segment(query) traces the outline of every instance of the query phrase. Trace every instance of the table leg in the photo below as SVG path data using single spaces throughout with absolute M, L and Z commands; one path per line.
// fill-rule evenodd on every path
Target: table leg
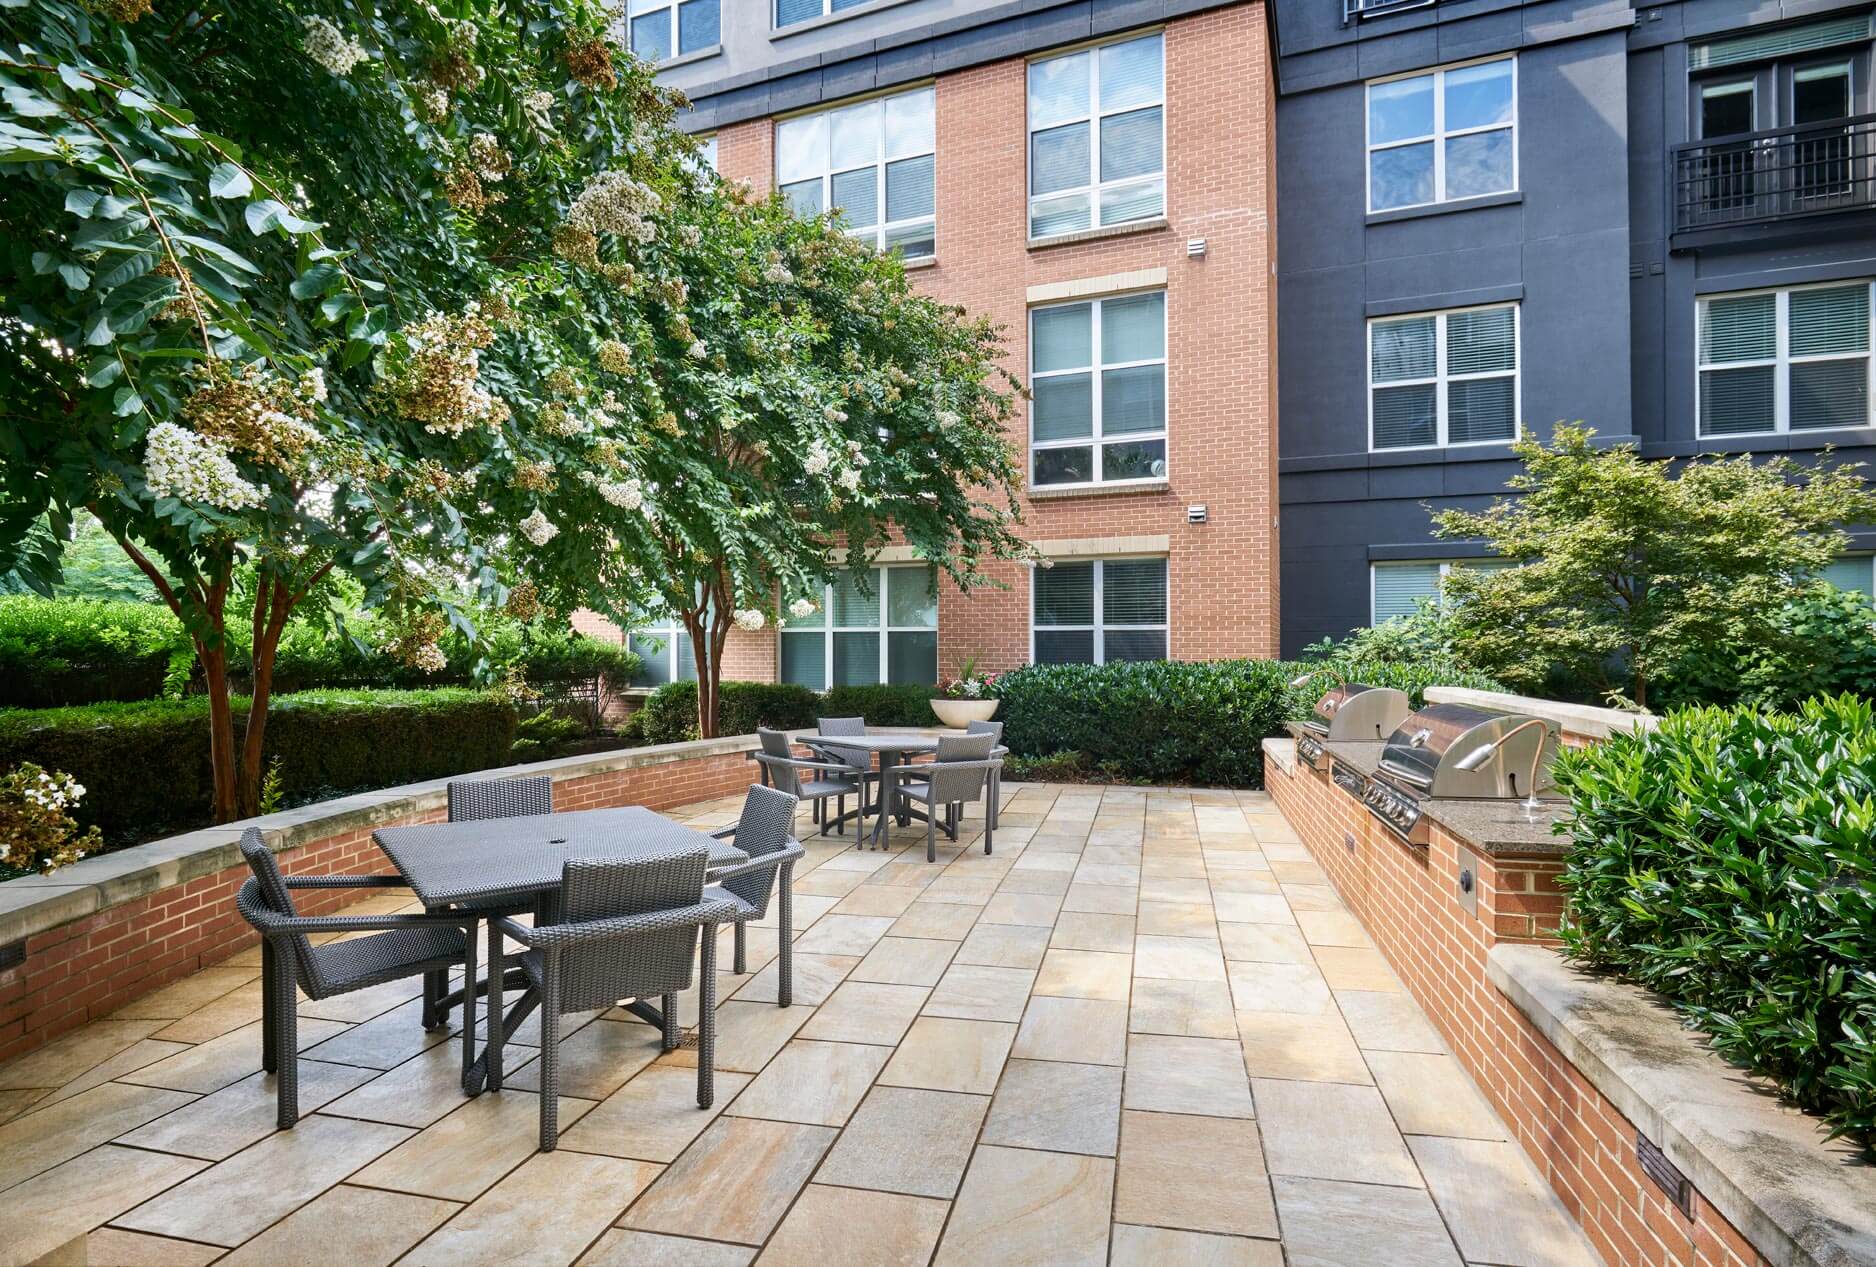
M 879 799 L 874 829 L 871 841 L 875 848 L 886 848 L 887 843 L 884 837 L 889 819 L 893 817 L 893 772 L 897 755 L 889 750 L 882 750 L 879 755 L 880 778 L 879 783 Z

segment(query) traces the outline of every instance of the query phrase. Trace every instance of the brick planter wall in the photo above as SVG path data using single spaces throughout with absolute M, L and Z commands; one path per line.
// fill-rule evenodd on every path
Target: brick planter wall
M 255 944 L 258 937 L 235 909 L 234 895 L 249 873 L 233 843 L 247 824 L 263 828 L 289 874 L 383 873 L 391 868 L 371 838 L 377 827 L 441 821 L 447 817 L 444 781 L 345 799 L 283 813 L 90 859 L 43 879 L 33 876 L 0 885 L 0 946 L 24 958 L 0 971 L 0 1062 L 13 1059 L 88 1021 L 107 1016 L 137 998 Z M 464 777 L 551 773 L 557 810 L 577 810 L 631 804 L 663 809 L 737 793 L 752 781 L 753 768 L 742 753 L 754 743 L 735 738 L 570 759 Z M 305 914 L 325 914 L 376 891 L 299 891 L 294 898 Z M 47 910 L 89 904 L 93 912 L 61 920 Z
M 1312 855 L 1565 1205 L 1610 1267 L 1771 1267 L 1766 1259 L 1696 1191 L 1690 1219 L 1643 1173 L 1637 1160 L 1637 1129 L 1487 977 L 1487 954 L 1499 943 L 1551 944 L 1563 901 L 1556 882 L 1562 866 L 1557 857 L 1476 854 L 1437 823 L 1425 850 L 1402 843 L 1373 820 L 1355 798 L 1307 765 L 1283 766 L 1266 758 L 1266 786 Z M 1477 913 L 1466 911 L 1458 899 L 1461 864 L 1475 870 Z

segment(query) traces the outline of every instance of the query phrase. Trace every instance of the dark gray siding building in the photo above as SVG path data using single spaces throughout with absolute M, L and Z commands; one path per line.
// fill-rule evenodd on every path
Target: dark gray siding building
M 1508 441 L 1578 419 L 1655 457 L 1730 452 L 1814 454 L 1828 444 L 1856 460 L 1876 459 L 1870 373 L 1871 278 L 1876 276 L 1876 183 L 1869 5 L 1692 0 L 1642 8 L 1584 0 L 1442 0 L 1436 3 L 1276 0 L 1279 48 L 1278 173 L 1282 645 L 1285 652 L 1411 606 L 1451 560 L 1482 555 L 1479 546 L 1432 539 L 1428 508 L 1486 505 L 1516 469 Z M 1861 533 L 1833 580 L 1871 589 L 1873 534 Z

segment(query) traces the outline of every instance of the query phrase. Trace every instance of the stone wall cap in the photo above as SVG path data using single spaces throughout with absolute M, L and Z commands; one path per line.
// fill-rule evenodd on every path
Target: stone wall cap
M 1676 1013 L 1662 999 L 1641 988 L 1580 971 L 1553 950 L 1529 945 L 1499 944 L 1488 951 L 1487 976 L 1581 1074 L 1674 1163 L 1706 1200 L 1775 1267 L 1863 1267 L 1876 1262 L 1876 1167 L 1860 1161 L 1856 1148 L 1845 1141 L 1826 1141 L 1823 1121 L 1781 1102 L 1775 1088 L 1728 1063 L 1682 1026 Z
M 1652 729 L 1660 722 L 1654 714 L 1575 704 L 1507 693 L 1452 686 L 1427 687 L 1425 698 L 1432 703 L 1459 703 L 1496 711 L 1524 713 L 1558 723 L 1566 733 L 1597 739 L 1606 739 L 1617 733 L 1629 733 Z
M 47 876 L 32 875 L 0 882 L 0 946 L 5 946 L 153 893 L 240 864 L 238 842 L 246 827 L 259 827 L 275 852 L 348 832 L 367 830 L 388 821 L 446 809 L 449 777 L 340 797 L 227 824 L 187 832 L 80 860 Z M 492 779 L 548 774 L 558 782 L 611 772 L 753 751 L 760 745 L 753 734 L 615 750 L 454 775 L 456 779 Z

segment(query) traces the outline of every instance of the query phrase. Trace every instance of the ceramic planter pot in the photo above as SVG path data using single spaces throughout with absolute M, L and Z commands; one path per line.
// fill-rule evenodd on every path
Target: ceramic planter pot
M 993 718 L 1001 701 L 996 699 L 962 699 L 934 698 L 930 702 L 933 711 L 944 726 L 961 729 L 972 721 L 987 721 Z

